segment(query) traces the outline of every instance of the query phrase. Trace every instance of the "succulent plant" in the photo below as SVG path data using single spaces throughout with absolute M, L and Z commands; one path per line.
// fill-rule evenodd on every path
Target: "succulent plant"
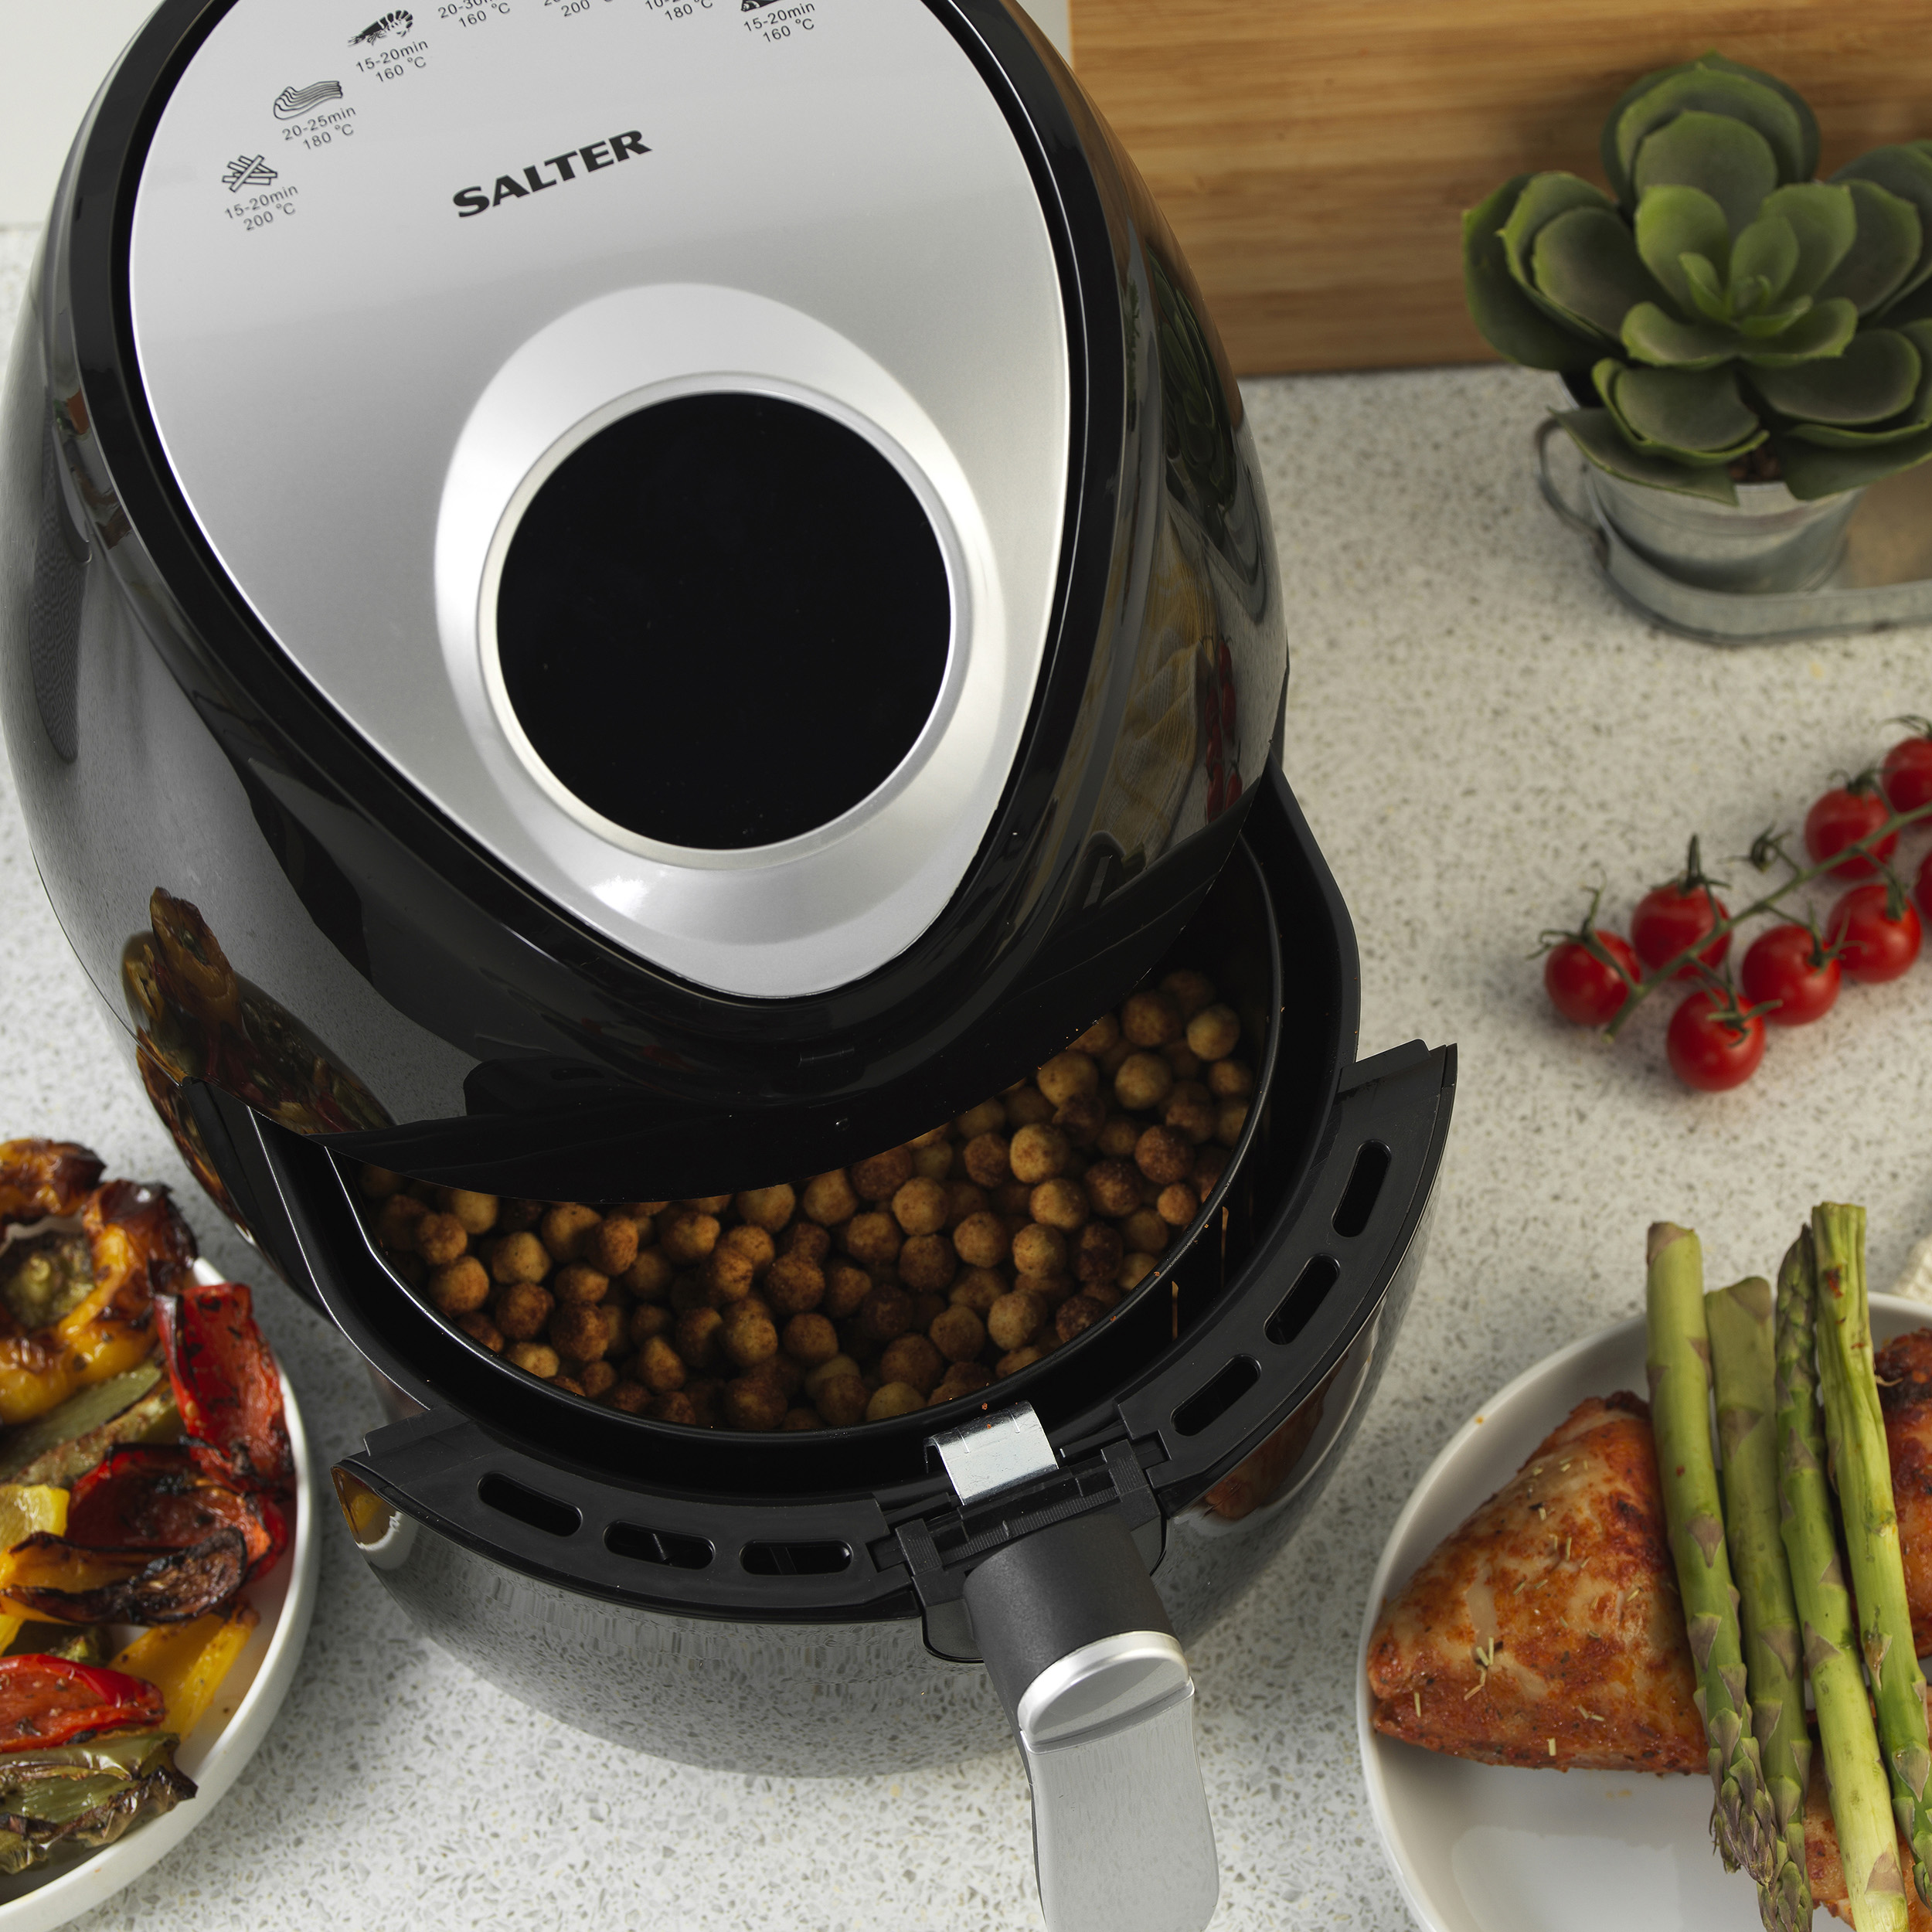
M 1859 486 L 1932 457 L 1932 141 L 1878 148 L 1817 182 L 1818 129 L 1802 97 L 1776 78 L 1713 54 L 1643 77 L 1614 106 L 1603 129 L 1600 158 L 1611 192 L 1567 172 L 1515 176 L 1464 216 L 1464 290 L 1471 314 L 1490 345 L 1515 362 L 1586 379 L 1600 406 L 1558 413 L 1585 457 L 1613 475 L 1734 503 L 1733 467 L 1762 447 L 1795 497 L 1814 499 Z

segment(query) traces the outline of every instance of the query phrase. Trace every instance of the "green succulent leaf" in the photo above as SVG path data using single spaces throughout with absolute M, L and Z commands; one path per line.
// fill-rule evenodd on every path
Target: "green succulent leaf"
M 1740 334 L 1751 341 L 1764 341 L 1782 335 L 1814 305 L 1810 297 L 1804 296 L 1783 307 L 1742 318 L 1736 325 Z
M 1691 305 L 1709 320 L 1722 322 L 1729 319 L 1730 304 L 1726 288 L 1712 263 L 1704 255 L 1688 250 L 1677 258 L 1688 287 Z
M 1852 247 L 1858 233 L 1856 206 L 1848 188 L 1804 181 L 1779 188 L 1767 198 L 1760 209 L 1759 219 L 1779 219 L 1788 224 L 1798 244 L 1799 260 L 1784 287 L 1789 294 L 1814 294 Z
M 1500 231 L 1510 270 L 1526 288 L 1532 288 L 1531 257 L 1533 244 L 1542 228 L 1560 216 L 1580 206 L 1611 209 L 1614 205 L 1597 187 L 1578 177 L 1558 170 L 1536 174 L 1526 180 Z
M 1781 86 L 1750 70 L 1713 66 L 1706 60 L 1645 78 L 1614 107 L 1604 130 L 1603 157 L 1607 176 L 1620 200 L 1631 204 L 1645 185 L 1638 162 L 1641 150 L 1662 128 L 1688 113 L 1728 119 L 1757 134 L 1773 156 L 1774 174 L 1764 192 L 1782 182 L 1806 180 L 1815 168 L 1815 126 Z
M 1583 456 L 1598 468 L 1624 480 L 1708 500 L 1732 504 L 1736 502 L 1735 486 L 1724 468 L 1691 468 L 1665 457 L 1644 454 L 1633 448 L 1617 427 L 1609 410 L 1599 408 L 1556 412 L 1557 419 Z
M 1766 431 L 1738 391 L 1734 371 L 1726 369 L 1702 370 L 1628 367 L 1607 359 L 1597 364 L 1592 376 L 1618 427 L 1638 450 L 1698 466 L 1728 464 L 1764 440 Z
M 1751 379 L 1757 393 L 1780 414 L 1800 421 L 1847 427 L 1876 424 L 1896 416 L 1913 401 L 1920 385 L 1922 363 L 1914 345 L 1901 333 L 1880 328 L 1862 331 L 1835 357 L 1814 359 L 1791 366 L 1754 370 Z
M 1532 176 L 1519 175 L 1506 182 L 1463 217 L 1463 264 L 1465 301 L 1472 319 L 1485 340 L 1505 358 L 1525 366 L 1560 371 L 1587 369 L 1600 352 L 1595 342 L 1553 318 L 1540 301 L 1523 289 L 1510 272 L 1500 232 Z
M 1535 290 L 1569 318 L 1599 330 L 1609 342 L 1617 341 L 1624 317 L 1638 302 L 1654 301 L 1662 292 L 1638 257 L 1634 237 L 1620 213 L 1607 203 L 1600 206 L 1576 206 L 1546 224 L 1536 236 L 1531 260 Z
M 1773 444 L 1787 488 L 1800 500 L 1815 501 L 1864 486 L 1917 466 L 1932 457 L 1932 427 L 1908 438 L 1883 444 L 1866 443 L 1856 447 L 1830 447 L 1798 437 L 1795 432 L 1777 437 Z
M 1621 335 L 1622 344 L 1632 356 L 1645 363 L 1693 369 L 1710 369 L 1735 355 L 1743 345 L 1736 332 L 1723 324 L 1710 321 L 1687 322 L 1672 315 L 1654 302 L 1634 306 L 1624 318 Z
M 1852 301 L 1862 315 L 1879 308 L 1899 291 L 1918 260 L 1924 234 L 1917 208 L 1906 199 L 1871 182 L 1857 179 L 1847 185 L 1857 209 L 1857 231 L 1853 246 L 1817 292 L 1824 298 L 1842 297 Z
M 1738 233 L 1755 217 L 1765 199 L 1781 184 L 1777 158 L 1770 142 L 1745 121 L 1721 114 L 1691 111 L 1682 113 L 1644 138 L 1634 157 L 1631 178 L 1640 207 L 1647 190 L 1668 184 L 1700 188 L 1720 206 L 1730 233 Z
M 1818 358 L 1838 355 L 1852 340 L 1856 331 L 1858 313 L 1850 301 L 1840 298 L 1816 302 L 1777 336 L 1766 342 L 1744 338 L 1739 349 L 1743 360 L 1756 367 L 1781 368 Z
M 1675 303 L 1688 313 L 1701 307 L 1685 257 L 1701 257 L 1719 287 L 1729 276 L 1731 251 L 1730 232 L 1722 208 L 1711 196 L 1696 186 L 1665 185 L 1651 189 L 1639 202 L 1634 220 L 1634 245 L 1642 262 Z
M 1932 142 L 1917 141 L 1874 148 L 1841 168 L 1834 179 L 1839 182 L 1869 182 L 1910 203 L 1919 217 L 1921 240 L 1918 257 L 1889 300 L 1893 305 L 1932 278 Z
M 1740 315 L 1757 311 L 1768 301 L 1784 294 L 1801 260 L 1798 240 L 1790 223 L 1778 214 L 1762 215 L 1747 226 L 1737 236 L 1733 249 L 1731 266 L 1735 312 Z M 1747 282 L 1761 283 L 1763 292 L 1754 299 L 1747 301 L 1743 291 Z

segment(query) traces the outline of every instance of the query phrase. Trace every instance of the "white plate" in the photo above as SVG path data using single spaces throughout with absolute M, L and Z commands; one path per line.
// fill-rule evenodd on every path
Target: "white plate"
M 51 1868 L 0 1880 L 0 1932 L 48 1932 L 102 1903 L 152 1866 L 206 1818 L 264 1739 L 283 1702 L 307 1637 L 316 1590 L 318 1558 L 311 1462 L 301 1414 L 285 1375 L 282 1384 L 284 1411 L 295 1468 L 295 1505 L 289 1551 L 270 1575 L 246 1593 L 261 1620 L 223 1684 L 218 1699 L 177 1755 L 177 1763 L 198 1786 L 197 1795 L 160 1818 L 138 1824 L 117 1842 L 79 1860 L 56 1861 Z M 210 1284 L 225 1278 L 204 1262 L 196 1264 L 196 1278 Z
M 1424 1475 L 1394 1526 L 1372 1583 L 1357 1659 L 1357 1719 L 1361 1758 L 1375 1819 L 1406 1904 L 1428 1932 L 1750 1932 L 1760 1924 L 1754 1889 L 1742 1875 L 1724 1873 L 1708 1834 L 1710 1788 L 1703 1777 L 1587 1771 L 1562 1773 L 1478 1765 L 1387 1739 L 1373 1731 L 1366 1670 L 1367 1648 L 1383 1602 L 1475 1509 L 1512 1479 L 1538 1444 L 1585 1397 L 1625 1389 L 1645 1393 L 1645 1324 L 1640 1316 L 1570 1345 L 1519 1376 L 1454 1437 Z M 1872 1329 L 1880 1342 L 1932 1321 L 1932 1308 L 1890 1296 L 1871 1296 Z

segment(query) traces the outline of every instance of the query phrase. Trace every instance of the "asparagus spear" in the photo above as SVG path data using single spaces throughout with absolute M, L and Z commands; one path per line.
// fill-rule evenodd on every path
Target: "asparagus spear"
M 1804 1802 L 1811 1747 L 1805 1723 L 1798 1617 L 1780 1528 L 1777 1470 L 1772 1291 L 1769 1282 L 1753 1277 L 1705 1297 L 1730 1559 L 1738 1590 L 1751 1719 L 1776 1827 L 1771 1851 L 1772 1880 L 1760 1891 L 1760 1912 L 1767 1932 L 1805 1932 L 1814 1910 L 1806 1868 Z
M 1816 1289 L 1811 1233 L 1806 1228 L 1784 1257 L 1779 1274 L 1776 1332 L 1777 1447 L 1781 1534 L 1788 1558 L 1853 1923 L 1859 1932 L 1903 1932 L 1908 1923 L 1886 1779 L 1861 1668 L 1852 1602 L 1841 1568 L 1818 1403 L 1815 1352 Z
M 1706 1730 L 1709 1767 L 1715 1791 L 1711 1832 L 1727 1869 L 1742 1866 L 1763 1889 L 1772 1884 L 1777 1828 L 1769 1797 L 1764 1787 L 1757 1742 L 1751 1733 L 1745 1669 L 1711 1443 L 1709 1359 L 1699 1243 L 1694 1233 L 1669 1223 L 1657 1223 L 1649 1230 L 1647 1293 L 1647 1363 L 1654 1437 L 1668 1532 L 1699 1684 L 1696 1699 Z
M 1921 1899 L 1932 1903 L 1932 1810 L 1927 1787 L 1932 1770 L 1924 1690 L 1912 1639 L 1886 1434 L 1874 1372 L 1864 1266 L 1863 1208 L 1826 1202 L 1814 1209 L 1811 1230 L 1815 1245 L 1818 1359 L 1832 1471 L 1838 1495 L 1859 1617 L 1859 1627 L 1898 1825 L 1913 1849 L 1914 1877 Z

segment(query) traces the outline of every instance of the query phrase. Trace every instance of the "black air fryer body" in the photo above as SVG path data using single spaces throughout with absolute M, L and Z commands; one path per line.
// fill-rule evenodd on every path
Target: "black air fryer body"
M 1281 771 L 1287 617 L 1242 400 L 1172 236 L 1069 74 L 1020 14 L 991 0 L 791 0 L 373 20 L 304 0 L 166 0 L 98 97 L 64 174 L 18 334 L 0 421 L 0 699 L 39 868 L 64 929 L 152 1098 L 210 1192 L 386 1379 L 399 1417 L 337 1473 L 354 1533 L 397 1598 L 485 1674 L 578 1725 L 688 1760 L 808 1773 L 880 1768 L 1020 1741 L 1038 1800 L 1036 1847 L 1051 1926 L 1198 1925 L 1214 1896 L 1181 1652 L 1292 1532 L 1358 1420 L 1413 1282 L 1453 1091 L 1453 1051 L 1413 1046 L 1355 1065 L 1356 959 L 1349 918 Z M 430 1181 L 543 1199 L 688 1198 L 821 1171 L 906 1139 L 1036 1066 L 1148 974 L 1184 961 L 1234 988 L 1263 1081 L 1229 1175 L 1156 1274 L 1075 1344 L 948 1410 L 783 1437 L 680 1429 L 604 1408 L 525 1378 L 438 1320 L 372 1247 L 345 1174 L 369 1160 Z M 158 987 L 155 960 L 199 1002 L 192 1028 Z M 1153 1835 L 1173 1883 L 1149 1886 L 1134 1838 Z M 1119 1838 L 1066 1835 L 1100 1803 Z

